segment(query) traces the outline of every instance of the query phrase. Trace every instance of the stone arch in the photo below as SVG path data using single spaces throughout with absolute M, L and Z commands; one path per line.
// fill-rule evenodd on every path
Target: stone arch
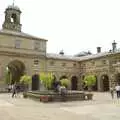
M 60 80 L 69 78 L 65 75 L 62 75 L 60 78 Z
M 73 90 L 77 90 L 78 88 L 78 77 L 76 76 L 72 76 L 71 81 L 71 89 Z
M 101 83 L 102 91 L 109 91 L 109 78 L 107 74 L 103 74 L 103 76 L 102 74 L 100 79 Z
M 26 70 L 25 65 L 22 61 L 18 60 L 12 60 L 11 63 L 10 61 L 6 67 L 6 71 L 7 70 L 10 81 L 10 84 L 14 84 L 15 82 L 19 82 L 20 81 L 20 77 L 24 75 L 25 73 L 25 68 Z

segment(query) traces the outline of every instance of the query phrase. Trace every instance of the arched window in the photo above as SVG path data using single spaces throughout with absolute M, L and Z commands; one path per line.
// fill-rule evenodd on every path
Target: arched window
M 11 17 L 11 21 L 12 23 L 16 23 L 17 19 L 17 18 L 16 14 L 12 14 Z

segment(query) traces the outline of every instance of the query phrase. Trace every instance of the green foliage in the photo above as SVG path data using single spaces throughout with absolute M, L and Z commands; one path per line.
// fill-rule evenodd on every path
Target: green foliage
M 27 84 L 27 85 L 31 83 L 32 81 L 31 77 L 27 75 L 25 75 L 21 77 L 20 82 L 20 83 Z
M 8 65 L 7 67 L 8 67 L 11 74 L 11 81 L 14 85 L 15 82 L 20 82 L 21 75 L 22 77 L 24 75 L 25 67 L 23 63 L 17 60 L 13 60 L 15 61 L 11 61 Z
M 84 81 L 86 86 L 89 87 L 93 87 L 91 86 L 95 85 L 96 81 L 96 77 L 93 75 L 87 75 L 89 76 L 85 76 Z
M 40 79 L 44 85 L 47 89 L 52 89 L 52 84 L 54 79 L 53 78 L 53 74 L 51 73 L 40 73 Z
M 6 70 L 5 73 L 5 83 L 7 84 L 11 84 L 11 79 L 12 75 L 11 72 Z
M 65 86 L 67 89 L 70 84 L 70 80 L 66 79 L 61 79 L 63 80 L 60 80 L 62 86 Z

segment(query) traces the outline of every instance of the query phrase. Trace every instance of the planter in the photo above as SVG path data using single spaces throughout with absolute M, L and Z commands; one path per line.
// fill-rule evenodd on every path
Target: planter
M 49 97 L 46 95 L 42 96 L 40 96 L 40 101 L 44 102 L 48 102 L 49 101 Z
M 88 93 L 85 95 L 87 98 L 87 100 L 92 100 L 93 96 L 93 94 L 92 93 Z
M 23 93 L 23 97 L 26 98 L 28 97 L 27 93 Z

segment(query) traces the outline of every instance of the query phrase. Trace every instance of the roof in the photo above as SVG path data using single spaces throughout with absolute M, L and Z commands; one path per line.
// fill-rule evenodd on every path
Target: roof
M 69 60 L 78 61 L 82 61 L 92 59 L 103 57 L 111 54 L 116 54 L 114 53 L 106 52 L 102 52 L 104 53 L 101 53 L 89 55 L 78 57 L 66 55 L 55 54 L 47 53 L 47 58 L 55 59 L 59 59 L 62 60 L 60 59 L 65 60 Z M 115 52 L 117 53 L 119 52 Z
M 0 29 L 0 34 L 9 35 L 21 37 L 31 39 L 39 40 L 43 40 L 48 41 L 45 39 L 36 37 L 32 35 L 22 32 L 9 30 L 7 29 L 2 29 L 1 31 Z
M 20 11 L 20 8 L 18 6 L 10 5 L 5 9 L 12 9 Z

